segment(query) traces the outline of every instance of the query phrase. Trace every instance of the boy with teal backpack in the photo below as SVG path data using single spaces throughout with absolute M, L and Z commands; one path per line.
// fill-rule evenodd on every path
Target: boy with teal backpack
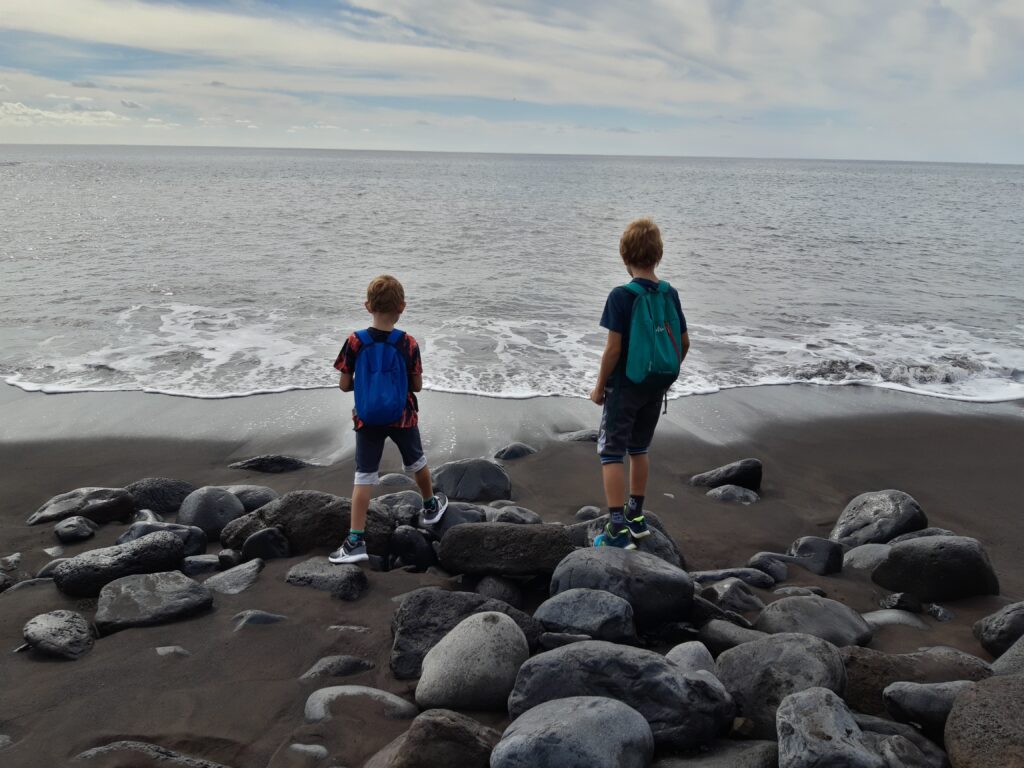
M 591 394 L 592 401 L 603 407 L 597 447 L 601 461 L 604 487 L 609 511 L 609 522 L 595 540 L 594 545 L 636 549 L 635 541 L 650 535 L 643 511 L 649 464 L 648 451 L 668 389 L 678 377 L 680 368 L 689 348 L 687 327 L 677 291 L 655 275 L 654 269 L 662 260 L 663 248 L 660 231 L 651 219 L 643 218 L 630 223 L 621 237 L 619 251 L 632 282 L 614 288 L 608 297 L 600 323 L 609 332 L 596 384 Z M 629 496 L 627 501 L 624 459 L 629 456 Z

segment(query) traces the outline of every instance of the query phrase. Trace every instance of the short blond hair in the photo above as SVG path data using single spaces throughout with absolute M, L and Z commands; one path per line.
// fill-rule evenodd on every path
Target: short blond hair
M 371 312 L 382 313 L 400 313 L 405 302 L 404 288 L 401 283 L 394 277 L 390 275 L 381 275 L 372 279 L 367 288 L 367 302 Z
M 627 226 L 620 239 L 619 252 L 625 265 L 642 268 L 651 268 L 655 266 L 661 261 L 663 254 L 663 245 L 659 228 L 650 218 L 640 218 L 633 221 Z

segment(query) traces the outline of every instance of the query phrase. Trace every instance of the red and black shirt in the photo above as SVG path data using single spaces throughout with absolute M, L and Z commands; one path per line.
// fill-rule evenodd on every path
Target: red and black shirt
M 333 365 L 339 372 L 355 375 L 357 357 L 363 346 L 357 335 L 353 333 L 347 338 Z M 397 346 L 404 359 L 409 376 L 422 375 L 422 365 L 419 347 L 415 339 L 406 333 L 399 341 Z M 418 425 L 418 404 L 415 394 L 410 386 L 405 410 L 400 420 L 388 425 L 388 427 L 409 428 Z M 367 329 L 376 343 L 384 343 L 389 335 L 389 331 L 382 331 L 372 327 Z M 357 430 L 364 426 L 353 408 L 353 419 Z M 354 380 L 354 387 L 360 386 L 358 380 Z

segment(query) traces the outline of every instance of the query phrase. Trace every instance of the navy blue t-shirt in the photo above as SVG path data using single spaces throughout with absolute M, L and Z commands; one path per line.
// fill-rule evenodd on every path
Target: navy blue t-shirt
M 634 293 L 624 286 L 618 286 L 609 293 L 599 325 L 608 330 L 622 334 L 622 344 L 619 362 L 611 378 L 611 383 L 626 379 L 623 375 L 628 355 L 629 334 L 634 303 L 637 297 Z M 678 293 L 674 287 L 670 287 L 669 292 L 680 318 L 680 332 L 684 335 L 687 331 L 686 320 L 681 305 Z M 656 290 L 658 283 L 642 278 L 635 278 L 631 281 L 651 291 Z

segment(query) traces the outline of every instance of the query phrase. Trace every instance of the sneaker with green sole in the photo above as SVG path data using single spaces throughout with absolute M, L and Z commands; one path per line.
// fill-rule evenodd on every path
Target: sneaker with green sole
M 626 517 L 626 527 L 630 536 L 636 540 L 642 539 L 650 535 L 650 529 L 647 524 L 644 515 L 642 514 L 633 518 Z
M 612 530 L 609 525 L 606 525 L 603 532 L 599 534 L 594 541 L 594 547 L 613 547 L 628 550 L 634 550 L 637 548 L 631 538 L 628 528 L 622 528 L 616 531 Z

